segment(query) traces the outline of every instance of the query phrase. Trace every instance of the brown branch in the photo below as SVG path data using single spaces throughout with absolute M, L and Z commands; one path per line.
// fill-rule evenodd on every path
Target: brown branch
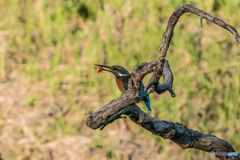
M 138 125 L 142 127 L 156 135 L 160 136 L 165 139 L 169 139 L 181 147 L 182 149 L 193 148 L 201 150 L 208 152 L 214 151 L 215 152 L 235 152 L 232 146 L 227 142 L 213 135 L 209 135 L 205 134 L 189 129 L 185 126 L 177 122 L 175 123 L 168 121 L 161 121 L 147 114 L 141 110 L 138 106 L 134 104 L 126 108 L 119 111 L 112 109 L 109 113 L 104 111 L 103 117 L 109 117 L 107 123 L 110 123 L 121 117 L 122 114 L 128 115 L 131 120 Z M 101 127 L 102 123 L 100 119 L 96 120 L 94 115 L 90 115 L 87 120 L 87 124 L 90 128 L 95 129 Z M 227 157 L 222 156 L 217 158 L 221 159 L 239 159 L 239 157 Z M 114 110 L 117 112 L 111 112 Z M 95 114 L 99 111 L 96 112 Z
M 239 45 L 240 43 L 240 37 L 237 31 L 234 27 L 215 17 L 207 13 L 192 6 L 188 4 L 186 5 L 184 5 L 176 10 L 171 16 L 168 22 L 168 25 L 166 31 L 164 32 L 162 42 L 159 48 L 159 56 L 158 61 L 159 59 L 159 64 L 157 68 L 155 68 L 159 71 L 155 71 L 152 76 L 149 82 L 149 84 L 152 84 L 153 90 L 157 90 L 155 89 L 159 84 L 159 79 L 161 75 L 162 69 L 162 63 L 164 63 L 164 60 L 167 54 L 168 49 L 173 35 L 173 31 L 176 24 L 181 15 L 182 15 L 187 12 L 189 12 L 198 15 L 200 18 L 200 20 L 205 19 L 216 24 L 221 27 L 229 31 L 233 35 Z
M 220 152 L 236 152 L 229 143 L 223 140 L 212 135 L 205 134 L 189 129 L 181 124 L 167 121 L 161 121 L 154 118 L 148 115 L 134 104 L 137 103 L 143 98 L 139 94 L 139 88 L 143 78 L 149 73 L 154 72 L 148 84 L 145 89 L 148 93 L 155 92 L 159 94 L 164 93 L 167 89 L 171 93 L 172 97 L 176 97 L 172 89 L 173 79 L 173 75 L 170 68 L 168 61 L 165 60 L 171 39 L 173 35 L 173 31 L 176 24 L 181 15 L 187 12 L 190 12 L 197 15 L 202 19 L 203 18 L 220 26 L 231 32 L 239 45 L 240 43 L 240 37 L 236 29 L 223 21 L 216 18 L 207 13 L 200 10 L 190 5 L 184 5 L 175 11 L 169 19 L 167 28 L 163 36 L 163 39 L 159 49 L 159 57 L 157 61 L 153 61 L 148 63 L 143 63 L 138 66 L 138 68 L 133 70 L 129 79 L 129 84 L 127 92 L 117 99 L 112 101 L 101 108 L 94 113 L 89 116 L 86 123 L 90 128 L 94 129 L 103 128 L 110 123 L 120 118 L 122 114 L 128 115 L 131 120 L 140 126 L 155 134 L 167 139 L 171 140 L 180 146 L 184 149 L 189 148 L 193 148 L 198 149 L 209 152 L 211 151 Z M 220 159 L 240 159 L 238 155 L 238 157 L 217 157 Z M 159 80 L 162 75 L 164 79 L 163 84 L 159 84 Z
M 149 83 L 148 83 L 145 89 L 149 94 L 153 92 L 155 92 L 159 94 L 161 94 L 165 92 L 167 89 L 170 92 L 172 97 L 175 97 L 175 94 L 172 88 L 174 78 L 172 72 L 170 68 L 170 66 L 167 60 L 165 60 L 165 64 L 164 64 L 162 73 L 163 79 L 164 79 L 162 83 L 157 85 L 155 89 L 155 87 L 152 87 L 153 83 L 150 83 L 153 81 L 151 80 L 150 79 L 151 82 Z M 157 63 L 157 61 L 154 62 Z

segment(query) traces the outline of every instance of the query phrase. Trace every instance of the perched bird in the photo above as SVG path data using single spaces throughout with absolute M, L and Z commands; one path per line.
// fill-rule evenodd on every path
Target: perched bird
M 124 67 L 116 65 L 110 66 L 103 65 L 99 65 L 95 64 L 98 73 L 99 73 L 103 71 L 107 71 L 113 74 L 115 78 L 116 83 L 120 91 L 124 94 L 128 89 L 128 79 L 130 74 Z M 144 96 L 144 101 L 141 101 L 141 103 L 145 105 L 149 111 L 151 111 L 150 104 L 149 96 L 147 92 L 145 91 L 144 90 L 145 87 L 143 83 L 142 83 L 140 87 L 140 94 L 143 98 Z

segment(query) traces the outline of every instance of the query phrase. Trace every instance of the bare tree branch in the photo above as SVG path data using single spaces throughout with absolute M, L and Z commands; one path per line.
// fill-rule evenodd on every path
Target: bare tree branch
M 155 89 L 155 87 L 150 87 L 154 84 L 152 83 L 148 83 L 145 89 L 149 94 L 153 92 L 158 92 L 156 93 L 160 94 L 164 93 L 167 89 L 170 92 L 172 97 L 175 97 L 175 94 L 172 88 L 174 78 L 172 72 L 170 68 L 170 66 L 167 60 L 165 60 L 165 64 L 164 64 L 162 73 L 163 79 L 164 79 L 162 83 L 157 85 Z M 157 61 L 154 62 L 157 63 Z
M 89 116 L 86 123 L 90 128 L 95 129 L 101 128 L 102 130 L 107 125 L 122 117 L 123 114 L 128 115 L 131 120 L 135 123 L 153 133 L 166 139 L 170 139 L 184 149 L 189 148 L 193 148 L 209 152 L 213 151 L 218 152 L 235 152 L 232 146 L 227 142 L 212 135 L 205 134 L 189 129 L 181 124 L 167 121 L 161 121 L 154 118 L 143 112 L 135 103 L 138 103 L 142 98 L 139 94 L 139 88 L 143 78 L 149 73 L 154 72 L 145 89 L 149 93 L 155 92 L 160 94 L 168 90 L 174 98 L 175 94 L 172 89 L 173 79 L 173 75 L 168 62 L 166 59 L 167 51 L 169 47 L 171 39 L 173 35 L 173 31 L 176 24 L 181 15 L 187 12 L 190 12 L 197 15 L 202 19 L 203 18 L 220 26 L 231 32 L 239 45 L 240 43 L 240 37 L 236 29 L 230 25 L 219 19 L 190 5 L 184 5 L 176 10 L 169 19 L 167 28 L 163 36 L 162 42 L 159 48 L 159 55 L 158 60 L 147 63 L 143 63 L 133 70 L 129 79 L 129 84 L 127 92 L 117 99 L 110 102 Z M 217 157 L 220 159 L 240 159 L 239 157 L 228 157 Z M 163 84 L 159 84 L 159 80 L 162 75 L 164 79 Z
M 209 135 L 205 134 L 189 129 L 185 126 L 177 122 L 175 123 L 168 121 L 161 121 L 147 114 L 141 110 L 138 106 L 134 104 L 120 111 L 115 110 L 116 112 L 112 116 L 112 111 L 107 113 L 111 113 L 111 115 L 109 114 L 108 115 L 104 114 L 104 117 L 109 116 L 107 124 L 112 122 L 119 118 L 123 114 L 128 115 L 131 120 L 135 123 L 156 135 L 160 136 L 165 139 L 169 139 L 179 145 L 182 149 L 193 148 L 201 150 L 208 152 L 214 151 L 215 152 L 235 152 L 232 146 L 227 142 L 213 135 Z M 92 129 L 96 129 L 95 127 L 99 128 L 101 125 L 101 121 L 92 118 L 96 116 L 89 116 L 87 121 L 87 125 Z M 218 158 L 221 159 L 227 158 L 230 159 L 236 159 L 240 157 L 223 157 L 223 156 Z
M 173 31 L 176 24 L 181 15 L 182 15 L 187 12 L 189 12 L 195 14 L 199 16 L 201 21 L 200 24 L 202 21 L 202 19 L 205 19 L 216 24 L 221 27 L 229 31 L 233 35 L 239 45 L 240 43 L 240 37 L 237 31 L 234 27 L 215 17 L 207 13 L 192 6 L 188 4 L 177 9 L 171 16 L 168 22 L 168 25 L 166 31 L 164 32 L 162 42 L 159 48 L 159 56 L 158 61 L 159 59 L 159 64 L 156 68 L 158 71 L 153 72 L 153 74 L 149 82 L 149 84 L 153 84 L 153 89 L 151 90 L 155 90 L 159 84 L 159 79 L 161 75 L 162 69 L 161 65 L 164 63 L 164 60 L 167 54 L 167 51 L 169 47 L 173 35 Z

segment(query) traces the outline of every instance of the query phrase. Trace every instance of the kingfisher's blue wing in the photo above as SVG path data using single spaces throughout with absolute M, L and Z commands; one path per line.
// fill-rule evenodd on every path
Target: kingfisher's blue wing
M 150 102 L 149 96 L 147 92 L 145 91 L 144 90 L 145 87 L 143 83 L 142 83 L 140 87 L 140 92 L 141 96 L 146 97 L 148 100 L 148 102 L 144 101 L 146 102 L 144 102 L 148 110 L 151 111 Z
M 151 111 L 150 102 L 149 96 L 147 96 L 148 102 L 144 102 L 148 110 Z
M 123 86 L 126 91 L 128 90 L 128 80 L 123 80 Z

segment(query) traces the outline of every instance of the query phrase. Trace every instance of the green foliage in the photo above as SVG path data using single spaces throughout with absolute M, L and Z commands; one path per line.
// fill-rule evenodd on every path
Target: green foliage
M 122 65 L 130 71 L 135 68 L 141 63 L 156 60 L 158 56 L 158 49 L 169 18 L 174 11 L 181 6 L 188 3 L 225 21 L 236 27 L 240 32 L 240 0 L 227 1 L 221 0 L 212 0 L 208 1 L 200 0 L 162 1 L 158 0 L 138 1 L 120 0 L 116 1 L 108 0 L 104 1 L 82 0 L 49 0 L 21 1 L 13 0 L 9 1 L 0 1 L 0 63 L 0 78 L 11 84 L 18 85 L 18 82 L 12 81 L 11 74 L 23 75 L 24 79 L 29 79 L 25 88 L 31 88 L 38 85 L 47 84 L 40 88 L 41 92 L 26 93 L 22 104 L 41 114 L 45 117 L 39 120 L 39 124 L 44 123 L 47 129 L 40 137 L 36 128 L 38 123 L 29 126 L 34 132 L 36 144 L 50 142 L 64 136 L 74 136 L 78 133 L 87 136 L 94 133 L 85 127 L 86 117 L 107 103 L 121 95 L 111 75 L 107 73 L 98 74 L 93 68 L 95 64 Z M 239 95 L 240 51 L 237 43 L 230 33 L 216 25 L 203 20 L 203 28 L 200 28 L 199 17 L 188 13 L 181 17 L 175 28 L 173 38 L 167 56 L 175 78 L 173 87 L 177 98 L 171 99 L 169 92 L 162 95 L 150 94 L 152 113 L 148 112 L 144 106 L 139 104 L 147 113 L 159 119 L 179 122 L 194 130 L 198 130 L 207 134 L 213 134 L 229 142 L 236 150 L 240 150 L 239 128 L 240 118 Z M 104 148 L 107 158 L 117 158 L 116 145 L 112 144 L 108 147 L 111 142 L 106 141 L 99 132 L 95 131 L 93 136 L 94 142 L 92 146 L 95 149 Z M 159 154 L 164 154 L 165 159 L 172 159 L 168 147 L 171 143 L 152 135 L 150 139 L 159 141 Z M 178 154 L 183 156 L 183 159 L 196 159 L 207 156 L 200 152 L 196 153 L 192 150 L 178 150 Z M 9 152 L 13 160 L 19 158 L 21 154 L 20 149 L 11 150 Z M 43 158 L 38 146 L 35 145 L 36 159 Z M 146 84 L 150 78 L 150 74 L 142 81 Z M 148 135 L 147 130 L 138 134 Z M 2 119 L 4 114 L 2 110 L 0 114 Z

